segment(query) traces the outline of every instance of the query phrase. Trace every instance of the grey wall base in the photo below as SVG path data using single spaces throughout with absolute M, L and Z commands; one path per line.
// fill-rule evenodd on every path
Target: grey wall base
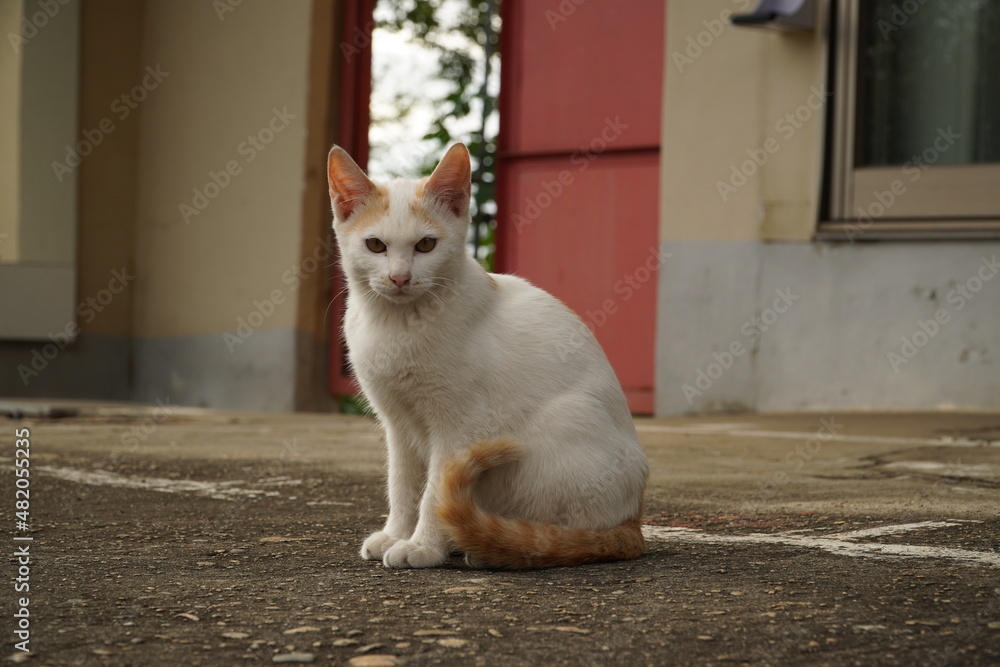
M 656 387 L 656 411 L 659 416 L 736 410 L 779 411 L 867 409 L 1000 409 L 1000 277 L 990 263 L 1000 257 L 1000 242 L 872 243 L 780 243 L 699 241 L 664 243 L 663 250 L 672 254 L 659 273 Z M 733 349 L 745 351 L 729 359 Z
M 230 350 L 221 335 L 139 339 L 81 334 L 75 341 L 26 343 L 0 342 L 0 396 L 15 398 L 66 398 L 104 400 L 123 400 L 251 411 L 332 410 L 336 407 L 326 388 L 326 342 L 294 330 L 258 330 Z
M 82 334 L 72 341 L 55 339 L 42 342 L 0 342 L 0 395 L 8 397 L 49 398 L 90 398 L 112 400 L 126 400 L 130 398 L 130 366 L 131 340 L 123 337 Z
M 139 339 L 135 341 L 135 374 L 134 399 L 143 402 L 168 401 L 174 404 L 228 409 L 284 411 L 295 409 L 295 332 L 291 330 L 258 330 L 240 343 L 228 345 L 222 335 L 191 336 Z

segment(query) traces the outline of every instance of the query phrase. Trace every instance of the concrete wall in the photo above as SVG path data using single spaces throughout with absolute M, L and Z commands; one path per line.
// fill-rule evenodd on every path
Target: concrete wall
M 7 0 L 0 9 L 0 32 L 6 41 L 0 57 L 0 261 L 69 265 L 75 260 L 76 178 L 55 179 L 51 163 L 62 158 L 68 144 L 74 143 L 77 127 L 79 23 L 80 2 L 72 1 L 57 6 L 51 17 L 33 4 L 26 5 L 20 0 Z
M 668 4 L 662 159 L 661 243 L 671 256 L 659 273 L 656 404 L 658 415 L 733 410 L 897 409 L 951 407 L 993 409 L 1000 407 L 1000 343 L 995 334 L 1000 324 L 1000 278 L 993 280 L 992 258 L 1000 255 L 1000 244 L 987 242 L 881 243 L 823 243 L 812 241 L 819 219 L 827 93 L 826 27 L 800 36 L 730 26 L 727 14 L 745 10 L 745 0 L 676 0 Z
M 19 262 L 71 265 L 75 259 L 75 237 L 77 218 L 77 180 L 64 174 L 61 180 L 57 179 L 51 163 L 65 159 L 67 148 L 75 142 L 77 131 L 79 76 L 78 70 L 80 2 L 70 2 L 64 6 L 58 5 L 58 12 L 50 19 L 33 3 L 26 4 L 25 12 L 33 23 L 34 31 L 22 46 L 20 181 L 21 201 L 20 207 Z
M 118 98 L 142 79 L 140 63 L 143 3 L 130 0 L 91 0 L 80 7 L 79 116 L 70 146 L 85 139 L 91 146 L 72 173 L 78 180 L 76 247 L 76 291 L 72 318 L 51 331 L 47 341 L 26 343 L 8 342 L 0 346 L 0 364 L 13 371 L 2 376 L 1 392 L 8 395 L 126 399 L 131 397 L 134 280 L 118 279 L 135 275 L 134 236 L 140 112 L 133 110 L 123 118 Z M 65 145 L 53 157 L 66 165 Z M 79 329 L 71 344 L 67 327 Z
M 220 17 L 210 2 L 159 0 L 146 2 L 142 63 L 163 79 L 142 106 L 136 239 L 136 397 L 149 401 L 168 395 L 177 403 L 258 409 L 294 408 L 298 312 L 296 271 L 303 269 L 303 191 L 306 168 L 310 66 L 311 3 L 244 2 Z M 310 274 L 316 279 L 330 261 L 330 256 Z
M 325 390 L 326 325 L 324 319 L 332 245 L 323 164 L 332 136 L 335 5 L 334 1 L 209 3 L 198 0 L 89 0 L 82 12 L 80 131 L 100 128 L 101 142 L 80 164 L 78 338 L 45 362 L 45 368 L 24 385 L 15 373 L 2 379 L 0 394 L 122 398 L 228 408 L 277 410 L 330 407 Z M 0 343 L 0 363 L 12 368 L 29 364 L 42 348 L 40 344 Z
M 662 139 L 662 166 L 661 233 L 663 240 L 808 240 L 813 235 L 818 207 L 825 111 L 825 39 L 821 34 L 781 35 L 757 29 L 732 27 L 728 17 L 750 3 L 740 0 L 677 0 L 668 4 Z

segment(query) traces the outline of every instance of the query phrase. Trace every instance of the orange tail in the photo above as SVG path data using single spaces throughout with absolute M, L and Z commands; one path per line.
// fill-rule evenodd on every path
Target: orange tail
M 576 565 L 638 558 L 645 550 L 638 515 L 611 529 L 603 531 L 564 528 L 554 525 L 511 519 L 486 513 L 474 504 L 471 487 L 485 470 L 519 459 L 520 448 L 513 442 L 506 439 L 475 444 L 461 457 L 446 464 L 438 514 L 454 543 L 475 566 L 496 569 L 526 569 Z

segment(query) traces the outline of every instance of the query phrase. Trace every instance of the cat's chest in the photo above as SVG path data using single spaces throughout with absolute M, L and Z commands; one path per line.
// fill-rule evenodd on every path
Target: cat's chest
M 350 359 L 355 371 L 362 380 L 381 383 L 391 382 L 402 388 L 412 388 L 432 382 L 445 367 L 455 363 L 454 350 L 449 355 L 446 332 L 420 319 L 414 318 L 386 321 L 359 314 L 352 317 L 350 312 L 345 324 L 345 335 L 348 346 Z
M 470 403 L 475 403 L 480 392 L 469 385 L 473 378 L 467 373 L 457 371 L 466 365 L 458 358 L 444 353 L 442 346 L 424 336 L 409 338 L 390 337 L 386 338 L 369 337 L 349 351 L 353 369 L 364 391 L 375 404 L 396 415 L 400 411 L 417 415 L 425 415 L 420 419 L 426 419 L 433 415 L 438 419 L 455 411 L 468 412 Z

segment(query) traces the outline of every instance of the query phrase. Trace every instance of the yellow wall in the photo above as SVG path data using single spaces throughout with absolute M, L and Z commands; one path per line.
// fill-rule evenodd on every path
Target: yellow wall
M 281 277 L 299 262 L 303 181 L 305 169 L 311 2 L 243 2 L 220 16 L 215 5 L 201 0 L 148 0 L 145 8 L 142 65 L 167 74 L 142 104 L 136 226 L 137 281 L 135 331 L 141 338 L 221 333 L 236 330 L 238 317 L 244 317 L 276 290 L 291 294 Z M 295 300 L 288 298 L 267 317 L 261 329 L 294 328 L 296 321 Z M 210 173 L 224 174 L 228 165 L 236 173 L 216 178 L 227 182 L 197 215 L 181 211 L 182 204 L 198 210 L 194 189 L 209 195 L 217 192 Z M 247 137 L 279 129 L 262 149 L 255 148 Z
M 10 376 L 0 388 L 12 395 L 109 397 L 244 409 L 330 409 L 326 385 L 327 313 L 333 246 L 324 166 L 338 109 L 335 84 L 339 60 L 336 0 L 282 2 L 262 0 L 89 0 L 70 3 L 32 43 L 65 37 L 53 27 L 78 6 L 79 66 L 75 55 L 56 60 L 79 75 L 80 88 L 60 85 L 74 104 L 28 104 L 27 108 L 60 109 L 68 136 L 58 135 L 38 159 L 61 158 L 69 147 L 85 140 L 93 144 L 72 173 L 75 229 L 62 229 L 59 243 L 43 244 L 39 229 L 29 228 L 33 248 L 67 247 L 78 265 L 63 272 L 76 287 L 55 324 L 44 324 L 53 332 L 72 326 L 74 305 L 80 336 L 28 387 Z M 26 189 L 24 151 L 17 152 L 25 124 L 17 106 L 19 95 L 0 96 L 0 171 L 21 180 L 0 179 L 13 194 Z M 27 234 L 16 222 L 29 215 L 21 198 L 2 192 L 0 255 L 23 246 Z M 27 68 L 8 52 L 0 58 L 0 91 L 18 87 L 17 78 Z M 32 362 L 32 348 L 0 344 L 0 360 L 14 367 Z M 0 25 L 16 33 L 21 2 L 3 1 Z M 38 206 L 30 219 L 52 219 Z M 19 307 L 29 311 L 37 303 L 22 299 Z M 47 160 L 42 175 L 53 180 Z M 74 37 L 64 48 L 77 49 Z M 52 208 L 52 196 L 40 202 Z
M 32 4 L 24 17 L 22 0 L 7 0 L 0 9 L 0 33 L 4 41 L 0 60 L 0 219 L 0 260 L 11 262 L 67 266 L 74 262 L 77 193 L 75 177 L 56 177 L 51 165 L 64 159 L 68 146 L 76 142 L 77 128 L 79 1 L 51 5 L 44 13 Z
M 662 149 L 661 240 L 807 240 L 813 235 L 817 221 L 826 104 L 821 103 L 826 67 L 824 26 L 811 33 L 789 34 L 730 25 L 728 14 L 744 12 L 758 3 L 741 0 L 671 0 L 666 17 L 666 57 Z M 720 192 L 720 182 L 732 186 L 732 168 L 739 170 L 755 154 L 763 166 L 747 163 L 742 171 L 754 172 L 733 191 Z

